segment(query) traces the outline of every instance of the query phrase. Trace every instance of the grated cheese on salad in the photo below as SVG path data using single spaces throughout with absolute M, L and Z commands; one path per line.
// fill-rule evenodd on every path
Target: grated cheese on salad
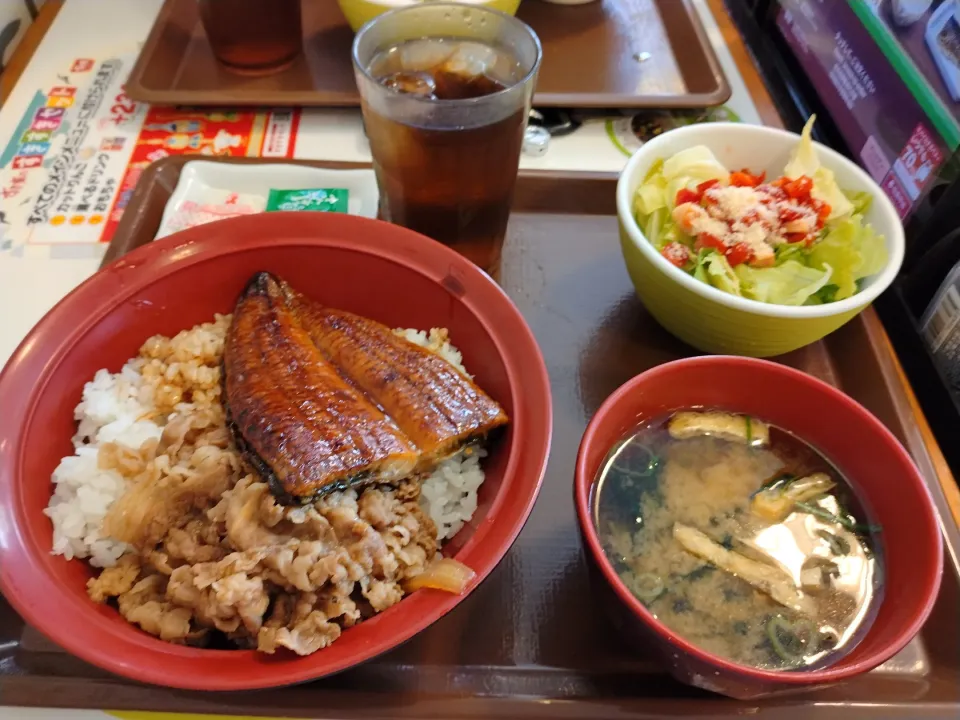
M 802 133 L 800 144 L 780 177 L 768 181 L 765 173 L 755 174 L 747 169 L 729 172 L 705 146 L 690 147 L 655 165 L 636 194 L 636 217 L 646 236 L 671 264 L 726 292 L 769 303 L 795 305 L 830 302 L 848 297 L 858 291 L 862 280 L 880 271 L 887 262 L 886 242 L 862 219 L 872 198 L 868 193 L 845 193 L 838 186 L 832 172 L 820 165 L 811 137 L 813 117 Z
M 760 177 L 742 171 L 731 175 L 731 181 L 744 184 L 724 186 L 713 180 L 699 184 L 695 190 L 679 191 L 672 217 L 685 234 L 695 238 L 695 248 L 712 247 L 724 254 L 733 267 L 744 262 L 756 267 L 769 267 L 775 263 L 775 248 L 784 244 L 802 242 L 808 247 L 815 243 L 830 211 L 830 206 L 811 197 L 812 180 L 803 176 L 796 181 L 780 178 L 772 184 L 762 183 Z

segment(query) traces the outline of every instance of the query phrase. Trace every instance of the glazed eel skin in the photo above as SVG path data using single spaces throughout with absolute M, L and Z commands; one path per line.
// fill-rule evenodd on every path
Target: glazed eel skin
M 499 405 L 465 375 L 436 353 L 405 340 L 386 326 L 367 318 L 316 304 L 267 272 L 254 275 L 238 300 L 224 350 L 224 403 L 229 427 L 239 450 L 269 485 L 277 497 L 286 502 L 306 502 L 333 490 L 369 483 L 393 483 L 415 472 L 424 472 L 465 445 L 508 423 L 507 415 Z
M 227 422 L 240 452 L 268 483 L 275 495 L 286 501 L 308 500 L 318 494 L 360 483 L 375 475 L 387 482 L 405 477 L 416 467 L 420 455 L 395 424 L 357 390 L 349 385 L 323 357 L 299 322 L 279 284 L 267 273 L 259 273 L 250 281 L 237 302 L 224 347 L 224 397 Z

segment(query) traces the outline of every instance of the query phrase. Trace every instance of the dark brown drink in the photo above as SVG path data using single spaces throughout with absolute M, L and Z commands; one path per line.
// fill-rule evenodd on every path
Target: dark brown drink
M 500 261 L 539 56 L 539 44 L 529 28 L 513 18 L 480 8 L 427 3 L 382 15 L 382 41 L 364 36 L 376 36 L 378 20 L 359 34 L 354 46 L 354 61 L 363 102 L 363 114 L 380 192 L 380 218 L 409 228 L 447 244 L 496 277 Z M 424 33 L 398 42 L 397 35 L 408 30 Z M 446 24 L 453 32 L 441 34 Z
M 290 65 L 302 49 L 301 0 L 198 0 L 200 15 L 212 49 L 218 60 L 231 70 L 247 75 L 259 75 L 272 73 Z
M 380 218 L 415 230 L 450 246 L 489 272 L 498 268 L 526 121 L 524 108 L 520 108 L 507 117 L 492 123 L 469 128 L 429 128 L 398 121 L 372 111 L 365 114 L 365 122 L 381 194 Z M 431 97 L 439 101 L 482 97 L 505 90 L 505 85 L 486 75 L 473 76 L 441 69 L 418 72 L 419 77 L 406 77 L 403 71 L 377 77 L 381 84 L 403 91 L 404 86 L 429 88 Z

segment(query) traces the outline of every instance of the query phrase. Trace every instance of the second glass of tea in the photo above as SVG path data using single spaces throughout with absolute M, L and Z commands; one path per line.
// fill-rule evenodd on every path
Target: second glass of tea
M 301 0 L 199 0 L 198 7 L 203 26 L 214 54 L 221 64 L 234 72 L 246 75 L 265 75 L 280 71 L 292 64 L 302 50 L 302 23 Z
M 380 217 L 429 236 L 453 248 L 496 277 L 519 165 L 519 159 L 542 53 L 539 40 L 531 28 L 509 15 L 474 5 L 432 2 L 392 10 L 373 19 L 358 32 L 353 45 L 353 62 L 362 101 L 363 116 L 380 191 Z

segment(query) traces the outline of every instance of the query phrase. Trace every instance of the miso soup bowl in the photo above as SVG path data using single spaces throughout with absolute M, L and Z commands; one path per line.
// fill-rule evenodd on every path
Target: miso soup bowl
M 704 145 L 729 169 L 747 168 L 755 172 L 765 171 L 770 178 L 779 177 L 800 139 L 797 134 L 774 128 L 734 123 L 705 123 L 673 129 L 644 144 L 630 159 L 620 175 L 616 194 L 622 252 L 630 276 L 640 300 L 660 324 L 679 339 L 704 352 L 766 357 L 782 354 L 817 341 L 842 326 L 871 304 L 894 280 L 902 263 L 905 246 L 904 231 L 896 207 L 863 169 L 834 150 L 815 142 L 816 152 L 822 165 L 832 171 L 843 190 L 870 193 L 873 199 L 864 219 L 885 238 L 889 261 L 879 273 L 867 279 L 857 294 L 836 302 L 814 306 L 782 306 L 734 296 L 698 280 L 666 260 L 648 240 L 634 217 L 634 196 L 653 164 L 691 146 Z
M 657 649 L 670 673 L 684 683 L 740 699 L 805 690 L 846 680 L 867 672 L 895 656 L 918 633 L 932 610 L 940 586 L 943 552 L 936 510 L 924 481 L 904 448 L 877 418 L 836 388 L 801 372 L 773 362 L 728 356 L 686 358 L 659 366 L 633 378 L 608 398 L 592 419 L 580 444 L 575 473 L 575 503 L 587 560 L 593 571 L 593 590 L 621 636 L 642 652 Z M 872 520 L 882 526 L 885 583 L 877 617 L 860 643 L 830 666 L 816 670 L 770 671 L 741 665 L 700 649 L 659 622 L 625 586 L 604 553 L 591 510 L 597 472 L 613 444 L 640 424 L 668 415 L 673 411 L 698 407 L 750 414 L 791 432 L 814 446 L 844 474 L 872 513 Z

